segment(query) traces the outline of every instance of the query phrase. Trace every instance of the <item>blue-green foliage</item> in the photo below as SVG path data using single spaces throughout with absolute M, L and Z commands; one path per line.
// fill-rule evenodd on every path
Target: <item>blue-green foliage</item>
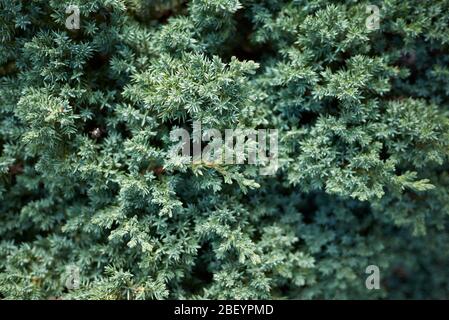
M 448 233 L 449 189 L 448 163 L 449 149 L 449 0 L 436 1 L 274 0 L 35 0 L 0 1 L 0 298 L 128 299 L 201 298 L 448 298 L 449 285 L 449 237 Z M 219 129 L 239 127 L 274 128 L 280 131 L 279 169 L 275 176 L 259 176 L 255 166 L 188 164 L 171 154 L 170 129 L 191 126 L 194 120 Z M 367 290 L 365 268 L 373 263 L 381 269 L 381 290 Z M 67 6 L 79 5 L 81 24 L 79 31 L 65 28 Z M 380 6 L 380 30 L 370 30 L 365 24 L 368 4 Z M 80 287 L 69 291 L 66 287 L 68 265 L 79 267 Z

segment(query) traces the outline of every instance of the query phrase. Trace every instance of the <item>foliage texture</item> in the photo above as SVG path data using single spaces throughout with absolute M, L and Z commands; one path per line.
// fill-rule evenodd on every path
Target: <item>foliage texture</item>
M 449 1 L 279 0 L 33 0 L 0 0 L 0 299 L 232 299 L 305 299 L 448 298 L 449 286 Z M 194 120 L 215 128 L 278 128 L 280 168 L 275 176 L 261 176 L 253 165 L 191 165 L 172 153 L 169 132 L 176 127 L 190 127 Z M 381 290 L 367 290 L 365 268 L 374 263 L 381 271 Z M 67 6 L 79 5 L 81 26 L 78 31 L 65 28 Z M 379 30 L 366 29 L 367 5 L 378 5 L 381 17 Z M 79 268 L 80 286 L 70 291 L 65 284 L 69 265 Z

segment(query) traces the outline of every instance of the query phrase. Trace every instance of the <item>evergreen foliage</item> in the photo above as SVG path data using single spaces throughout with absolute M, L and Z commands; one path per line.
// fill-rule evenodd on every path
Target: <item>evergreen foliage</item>
M 0 299 L 198 299 L 302 299 L 449 298 L 449 262 L 449 1 L 285 0 L 0 0 Z M 170 131 L 175 128 L 191 128 L 193 120 L 220 129 L 242 127 L 279 129 L 279 169 L 275 176 L 260 176 L 257 166 L 192 164 L 171 153 Z M 381 290 L 367 290 L 365 268 L 374 263 L 381 271 Z M 381 13 L 380 28 L 374 31 L 365 26 L 368 5 L 378 5 Z M 80 30 L 68 30 L 65 25 L 68 5 L 80 7 Z M 80 284 L 76 289 L 67 288 L 68 265 L 79 268 Z

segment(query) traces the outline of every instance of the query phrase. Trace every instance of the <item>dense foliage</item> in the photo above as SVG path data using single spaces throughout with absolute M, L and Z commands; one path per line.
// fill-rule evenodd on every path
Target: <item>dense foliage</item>
M 448 298 L 449 286 L 449 66 L 449 1 L 265 0 L 14 0 L 0 0 L 0 298 L 129 299 L 259 298 L 290 299 L 327 298 Z M 240 127 L 279 129 L 279 169 L 275 176 L 261 176 L 256 166 L 191 164 L 171 152 L 170 130 L 179 127 L 190 128 L 193 120 L 220 129 Z M 381 290 L 366 290 L 367 265 L 380 266 Z M 80 10 L 80 29 L 66 29 L 67 6 L 76 4 Z M 380 7 L 379 30 L 366 27 L 368 4 Z M 75 288 L 66 287 L 69 266 L 78 268 L 81 283 Z

